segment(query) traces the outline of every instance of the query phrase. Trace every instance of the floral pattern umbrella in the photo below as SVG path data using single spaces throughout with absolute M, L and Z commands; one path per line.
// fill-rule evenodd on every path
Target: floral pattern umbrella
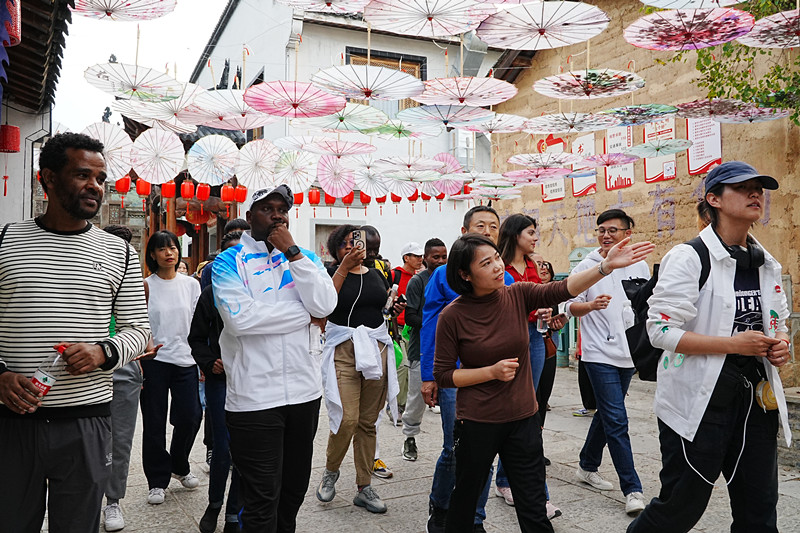
M 414 156 L 392 156 L 380 159 L 376 161 L 376 167 L 385 170 L 407 170 L 416 171 L 439 170 L 445 167 L 446 163 L 441 160 Z
M 412 75 L 399 70 L 369 65 L 349 65 L 336 66 L 321 70 L 313 75 L 311 80 L 314 85 L 331 93 L 354 99 L 381 100 L 400 100 L 420 94 L 424 88 L 422 81 Z
M 695 9 L 710 8 L 725 7 L 741 3 L 741 0 L 641 0 L 643 4 L 662 9 Z
M 738 38 L 738 42 L 751 47 L 766 48 L 793 48 L 800 45 L 800 10 L 795 9 L 778 13 L 758 20 L 748 34 Z
M 497 113 L 494 118 L 487 121 L 476 124 L 468 124 L 457 127 L 463 130 L 484 133 L 513 133 L 522 131 L 525 123 L 528 119 L 521 116 L 510 114 L 503 114 Z
M 255 110 L 244 102 L 244 91 L 233 89 L 205 91 L 198 94 L 194 100 L 193 104 L 178 114 L 178 119 L 188 123 L 194 123 L 219 129 L 244 131 L 264 126 L 280 119 L 280 117 L 265 114 Z M 196 115 L 197 119 L 187 118 L 187 113 L 189 116 Z
M 511 171 L 503 173 L 504 177 L 513 183 L 518 184 L 528 184 L 543 183 L 569 174 L 571 170 L 566 168 L 538 167 Z
M 620 120 L 618 126 L 631 126 L 649 123 L 664 118 L 665 116 L 674 114 L 678 110 L 675 106 L 659 104 L 642 104 L 626 106 L 600 111 L 601 114 L 605 114 L 613 116 Z
M 382 138 L 393 139 L 404 139 L 430 137 L 435 137 L 441 134 L 443 129 L 441 125 L 425 124 L 420 123 L 412 124 L 408 124 L 400 120 L 393 119 L 378 127 L 367 130 L 363 130 L 362 133 L 370 135 L 375 134 Z
M 730 115 L 735 114 L 749 106 L 746 103 L 738 100 L 730 99 L 702 99 L 677 105 L 676 116 L 683 118 L 698 118 L 713 117 L 719 115 Z
M 424 105 L 417 107 L 409 108 L 399 112 L 396 117 L 401 120 L 413 123 L 426 122 L 437 122 L 447 127 L 487 121 L 495 117 L 495 113 L 489 110 L 477 107 L 458 105 Z
M 378 198 L 386 195 L 389 190 L 389 178 L 384 177 L 381 173 L 371 168 L 362 168 L 355 171 L 355 183 L 359 190 L 372 197 Z
M 76 14 L 92 18 L 119 21 L 139 21 L 156 19 L 174 11 L 176 4 L 176 0 L 75 0 L 75 4 L 72 10 Z
M 268 140 L 258 139 L 247 143 L 239 150 L 239 159 L 236 169 L 236 175 L 239 183 L 254 191 L 274 185 L 274 174 L 275 166 L 281 154 L 280 150 Z
M 546 77 L 535 82 L 533 87 L 536 92 L 546 96 L 562 99 L 590 99 L 617 96 L 635 91 L 644 87 L 646 81 L 639 76 L 630 72 L 608 69 L 589 69 L 581 71 L 572 71 L 557 75 Z
M 450 174 L 463 172 L 463 167 L 459 161 L 452 154 L 445 152 L 436 154 L 433 158 L 435 160 L 444 163 L 444 166 L 436 170 L 442 174 Z
M 104 144 L 103 155 L 105 160 L 107 173 L 111 179 L 116 180 L 123 178 L 130 170 L 132 166 L 131 161 L 131 152 L 133 143 L 127 133 L 120 127 L 104 122 L 97 122 L 88 126 L 82 133 L 100 141 Z
M 182 169 L 184 162 L 184 147 L 178 136 L 173 133 L 158 129 L 148 129 L 139 135 L 134 142 L 131 152 L 131 163 L 133 168 L 138 176 L 153 184 L 162 184 L 173 179 Z
M 746 34 L 752 29 L 755 22 L 753 14 L 732 8 L 717 8 L 715 9 L 682 9 L 656 12 L 640 18 L 624 30 L 624 38 L 628 43 L 641 48 L 666 51 L 693 50 L 719 45 L 731 41 Z
M 648 158 L 671 155 L 686 150 L 693 145 L 692 141 L 684 139 L 655 139 L 655 140 L 640 144 L 624 150 L 624 154 L 635 156 L 639 158 Z
M 121 63 L 108 63 L 91 66 L 85 71 L 84 76 L 89 84 L 109 94 L 122 99 L 130 99 L 144 101 L 161 101 L 176 98 L 184 92 L 184 84 L 165 74 L 152 69 L 140 66 Z
M 329 132 L 358 132 L 378 127 L 384 124 L 388 121 L 388 116 L 383 112 L 376 108 L 361 104 L 355 103 L 347 103 L 344 109 L 333 114 L 322 117 L 295 120 L 292 124 L 296 126 L 320 129 Z
M 302 192 L 308 190 L 314 182 L 316 173 L 316 159 L 313 155 L 306 152 L 298 151 L 283 151 L 275 165 L 274 174 L 274 184 L 287 184 L 293 192 Z
M 773 108 L 765 107 L 757 107 L 753 105 L 749 105 L 736 113 L 716 115 L 712 118 L 717 122 L 739 124 L 763 122 L 789 117 L 793 113 L 792 109 Z
M 605 153 L 590 156 L 584 159 L 577 164 L 578 167 L 603 167 L 628 164 L 640 159 L 640 157 L 635 155 L 630 155 L 627 153 Z
M 315 87 L 311 83 L 283 81 L 275 81 L 256 84 L 246 90 L 244 96 L 244 102 L 255 109 L 271 115 L 282 116 L 292 118 L 307 118 L 327 115 L 343 110 L 347 102 L 343 97 L 326 92 Z
M 567 1 L 557 2 L 534 2 L 517 5 L 499 11 L 482 22 L 477 30 L 478 37 L 491 46 L 517 50 L 532 50 L 551 49 L 583 42 L 599 34 L 608 26 L 610 20 L 606 13 L 596 7 L 583 2 Z
M 369 0 L 278 0 L 278 2 L 298 10 L 313 12 L 318 12 L 336 14 L 354 14 L 362 12 Z
M 371 24 L 373 29 L 404 35 L 435 37 L 458 35 L 475 29 L 483 20 L 497 10 L 490 4 L 469 0 L 372 0 L 364 9 L 364 20 Z
M 533 134 L 544 134 L 567 133 L 590 131 L 595 131 L 608 128 L 613 127 L 619 124 L 619 119 L 609 115 L 585 113 L 556 113 L 533 118 L 526 121 L 523 128 L 525 132 Z
M 324 192 L 332 196 L 339 198 L 347 195 L 354 189 L 355 183 L 354 171 L 342 165 L 337 157 L 328 155 L 323 155 L 319 160 L 317 164 L 317 179 Z
M 195 142 L 189 150 L 187 158 L 189 172 L 196 181 L 214 186 L 223 184 L 234 176 L 239 158 L 239 151 L 235 143 L 224 135 L 208 135 Z
M 377 150 L 376 146 L 370 144 L 350 141 L 341 141 L 330 139 L 323 139 L 323 140 L 304 145 L 303 149 L 312 153 L 324 155 L 331 155 L 338 159 L 343 156 L 369 154 Z
M 508 100 L 517 94 L 518 90 L 514 85 L 505 81 L 490 77 L 452 77 L 450 78 L 435 78 L 424 82 L 425 89 L 421 94 L 411 97 L 416 101 L 426 105 L 452 105 L 486 106 L 498 104 Z
M 520 165 L 528 167 L 539 167 L 543 168 L 564 167 L 580 162 L 582 158 L 580 155 L 563 152 L 565 153 L 538 153 L 518 154 L 509 158 L 507 162 L 511 164 Z

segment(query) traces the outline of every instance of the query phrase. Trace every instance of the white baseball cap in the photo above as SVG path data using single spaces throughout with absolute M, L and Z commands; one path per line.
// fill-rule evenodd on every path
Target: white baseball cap
M 411 241 L 405 244 L 401 250 L 401 257 L 404 257 L 409 254 L 417 256 L 424 256 L 424 249 L 419 243 Z

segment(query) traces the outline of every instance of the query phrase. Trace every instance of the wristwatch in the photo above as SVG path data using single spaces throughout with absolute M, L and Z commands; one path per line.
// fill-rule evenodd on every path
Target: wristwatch
M 0 362 L 0 375 L 1 375 L 6 372 L 10 371 L 7 366 L 4 362 Z
M 290 259 L 296 256 L 301 253 L 301 249 L 296 245 L 291 245 L 286 251 L 284 255 L 285 255 L 287 259 Z

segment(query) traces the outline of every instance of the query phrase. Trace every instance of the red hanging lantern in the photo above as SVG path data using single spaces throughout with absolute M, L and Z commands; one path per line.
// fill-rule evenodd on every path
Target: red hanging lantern
M 131 179 L 129 175 L 126 175 L 122 178 L 121 178 L 115 182 L 115 188 L 118 193 L 122 196 L 121 202 L 121 206 L 124 210 L 124 195 L 130 191 Z
M 441 193 L 435 197 L 439 202 L 439 209 L 440 213 L 442 209 L 442 201 L 443 201 L 445 197 L 445 193 Z
M 408 199 L 411 203 L 412 214 L 414 213 L 415 203 L 416 201 L 419 197 L 419 191 L 415 190 L 413 194 L 407 197 Z
M 308 198 L 309 204 L 313 206 L 313 217 L 316 217 L 316 207 L 320 202 L 320 189 L 313 188 L 308 191 Z
M 150 194 L 152 189 L 152 185 L 148 182 L 141 178 L 136 180 L 136 192 L 142 199 L 143 212 L 146 212 L 146 202 L 147 198 Z
M 342 198 L 342 202 L 347 206 L 346 209 L 347 216 L 349 217 L 349 208 L 352 203 L 353 203 L 354 199 L 354 191 L 351 191 L 351 192 L 343 197 Z
M 431 199 L 432 197 L 424 193 L 421 193 L 421 198 L 425 204 L 425 210 L 426 214 L 428 210 L 428 203 Z
M 226 203 L 226 218 L 230 219 L 230 203 L 234 201 L 235 195 L 235 189 L 231 184 L 227 183 L 221 187 L 221 198 L 222 202 Z
M 248 190 L 246 186 L 242 185 L 237 185 L 234 190 L 234 198 L 237 203 L 242 203 L 246 202 L 247 198 L 247 194 Z
M 210 198 L 211 188 L 209 184 L 205 183 L 199 183 L 196 189 L 196 196 L 200 203 L 200 209 L 201 215 L 204 211 L 204 202 Z
M 395 205 L 396 209 L 396 215 L 397 213 L 398 215 L 399 211 L 398 204 L 402 201 L 402 197 L 393 193 L 390 194 L 391 200 Z
M 181 185 L 181 197 L 186 200 L 189 200 L 193 198 L 195 194 L 195 190 L 193 182 L 186 178 Z
M 298 206 L 302 205 L 303 201 L 304 194 L 301 192 L 299 193 L 294 193 L 293 197 L 294 199 L 294 205 Z M 299 218 L 299 210 L 295 208 L 296 218 Z
M 187 210 L 185 216 L 187 221 L 195 225 L 195 229 L 198 230 L 200 225 L 205 224 L 210 220 L 211 213 L 207 212 L 203 212 L 186 208 Z
M 370 203 L 371 201 L 371 197 L 362 191 L 360 191 L 359 198 L 361 203 L 364 207 L 364 211 L 365 217 L 367 214 L 367 207 Z
M 384 196 L 376 198 L 376 201 L 379 205 L 379 211 L 380 215 L 382 215 L 382 211 L 383 205 L 387 201 L 387 197 L 385 194 Z
M 2 125 L 0 128 L 0 152 L 5 153 L 15 153 L 20 151 L 20 130 L 18 127 L 10 125 Z M 7 156 L 4 156 L 5 160 L 5 170 L 3 174 L 4 190 L 3 195 L 7 197 L 7 184 L 9 177 L 7 174 Z
M 161 193 L 162 199 L 166 199 L 167 203 L 167 209 L 169 212 L 169 205 L 170 199 L 175 197 L 176 191 L 176 185 L 174 181 L 169 181 L 161 185 Z
M 8 34 L 8 40 L 3 40 L 3 46 L 8 47 L 18 45 L 21 41 L 21 25 L 22 21 L 21 12 L 21 0 L 5 0 L 5 5 L 10 19 L 4 22 L 6 30 Z

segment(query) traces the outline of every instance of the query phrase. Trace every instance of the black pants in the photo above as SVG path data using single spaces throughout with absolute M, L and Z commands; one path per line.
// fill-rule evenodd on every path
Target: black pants
M 556 372 L 557 357 L 553 356 L 545 360 L 541 376 L 539 382 L 539 386 L 536 391 L 537 401 L 539 408 L 538 413 L 540 417 L 541 426 L 544 427 L 545 423 L 547 409 L 547 405 L 553 389 Z
M 744 451 L 732 481 L 728 486 L 733 522 L 730 529 L 731 533 L 776 533 L 778 490 L 777 467 L 777 442 L 778 410 L 764 412 L 754 401 L 747 423 Z M 659 435 L 662 457 L 662 468 L 660 475 L 662 487 L 658 497 L 653 499 L 643 512 L 627 529 L 628 533 L 677 533 L 689 531 L 702 517 L 712 493 L 712 486 L 700 478 L 691 468 L 684 457 L 680 436 L 659 419 Z M 708 406 L 693 442 L 683 441 L 689 462 L 709 481 L 716 481 L 720 473 L 729 481 L 741 449 L 745 418 L 750 402 L 750 389 L 745 389 L 727 406 Z
M 244 533 L 293 533 L 296 529 L 296 517 L 308 487 L 310 477 L 314 437 L 317 431 L 320 403 L 320 398 L 310 402 L 251 412 L 226 412 L 226 420 L 230 436 L 230 448 L 233 461 L 240 474 L 240 502 L 243 506 L 242 519 Z
M 446 533 L 462 533 L 472 530 L 477 503 L 486 483 L 494 457 L 499 453 L 515 500 L 515 508 L 521 531 L 525 533 L 538 532 L 554 532 L 546 512 L 545 477 L 541 431 L 539 416 L 535 415 L 518 421 L 503 423 L 482 423 L 465 420 L 456 420 L 454 433 L 456 464 L 456 483 L 451 498 L 446 521 Z
M 580 359 L 578 363 L 578 380 L 580 393 L 583 407 L 589 410 L 593 410 L 597 408 L 593 388 L 582 359 Z
M 45 500 L 47 496 L 49 531 L 54 533 L 98 531 L 102 499 L 111 471 L 111 417 L 41 420 L 18 418 L 0 418 L 0 531 L 19 533 L 40 533 L 45 513 Z

